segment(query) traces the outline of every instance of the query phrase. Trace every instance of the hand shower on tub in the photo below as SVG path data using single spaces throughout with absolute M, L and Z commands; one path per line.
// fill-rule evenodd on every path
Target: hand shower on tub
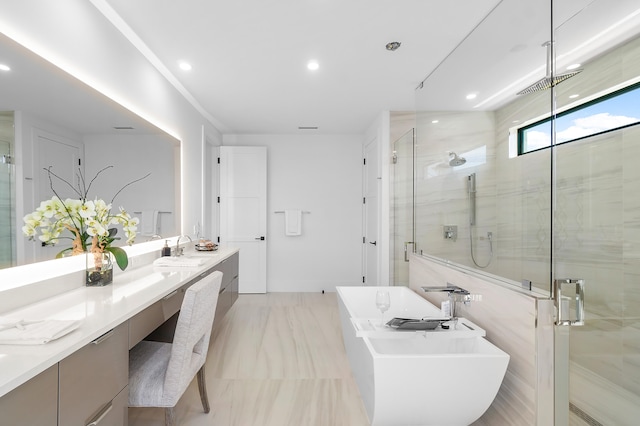
M 476 261 L 474 252 L 473 235 L 472 229 L 476 224 L 476 173 L 473 173 L 467 177 L 467 184 L 469 204 L 469 230 L 470 252 L 471 258 L 473 262 L 477 267 L 482 268 L 488 267 L 492 260 L 493 254 L 492 237 L 492 233 L 488 231 L 487 236 L 489 241 L 490 251 L 490 255 L 489 259 L 485 265 L 481 265 Z

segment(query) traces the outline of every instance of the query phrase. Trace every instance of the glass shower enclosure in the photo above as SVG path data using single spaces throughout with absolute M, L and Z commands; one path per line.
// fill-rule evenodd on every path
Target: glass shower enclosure
M 640 5 L 634 1 L 536 2 L 537 10 L 519 7 L 518 1 L 503 0 L 416 90 L 415 145 L 402 138 L 394 142 L 394 279 L 399 285 L 406 281 L 403 258 L 405 242 L 415 242 L 416 250 L 483 274 L 489 274 L 554 300 L 558 308 L 555 332 L 555 425 L 635 425 L 640 414 L 640 179 L 640 124 L 640 106 L 636 101 L 623 110 L 587 112 L 566 122 L 566 112 L 584 105 L 592 105 L 621 89 L 640 85 Z M 488 94 L 482 92 L 477 100 L 461 107 L 457 101 L 482 82 L 490 81 Z M 522 129 L 535 128 L 535 149 L 523 150 Z M 555 78 L 569 72 L 566 68 L 576 64 L 572 75 L 561 82 Z M 475 66 L 479 52 L 487 59 L 486 66 Z M 456 75 L 456 84 L 445 84 L 449 75 Z M 530 56 L 538 68 L 525 67 Z M 621 126 L 612 129 L 610 121 L 622 122 Z
M 409 286 L 409 254 L 414 251 L 415 242 L 415 179 L 414 174 L 415 152 L 415 129 L 411 129 L 393 143 L 392 152 L 393 205 L 392 216 L 393 229 L 392 248 L 392 285 Z

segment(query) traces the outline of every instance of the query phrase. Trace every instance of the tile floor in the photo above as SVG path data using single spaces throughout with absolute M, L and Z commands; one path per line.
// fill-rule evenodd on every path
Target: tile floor
M 337 301 L 335 293 L 272 293 L 264 295 L 241 295 L 225 318 L 217 319 L 206 366 L 207 383 L 211 412 L 206 415 L 202 410 L 195 380 L 176 407 L 177 419 L 182 426 L 342 426 L 365 426 L 369 424 L 357 387 L 351 374 L 343 343 Z M 163 409 L 129 408 L 129 426 L 163 425 L 164 419 Z

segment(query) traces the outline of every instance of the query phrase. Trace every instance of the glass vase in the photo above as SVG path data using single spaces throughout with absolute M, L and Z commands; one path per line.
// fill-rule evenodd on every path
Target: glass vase
M 86 286 L 104 286 L 113 282 L 113 264 L 110 252 L 95 251 L 97 252 L 86 252 Z

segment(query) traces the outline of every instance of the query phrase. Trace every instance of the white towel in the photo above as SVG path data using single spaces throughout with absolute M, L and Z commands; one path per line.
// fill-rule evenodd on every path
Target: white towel
M 157 231 L 158 216 L 159 212 L 156 210 L 142 210 L 141 225 L 141 236 L 152 236 L 159 233 Z
M 0 318 L 0 344 L 17 345 L 32 345 L 45 344 L 51 341 L 59 338 L 78 328 L 82 322 L 78 320 L 41 320 L 35 321 Z
M 285 210 L 285 236 L 300 236 L 302 233 L 302 210 Z
M 153 263 L 155 267 L 166 268 L 190 268 L 198 267 L 205 263 L 208 259 L 199 257 L 195 258 L 175 257 L 164 256 L 166 257 L 161 257 L 155 260 Z

